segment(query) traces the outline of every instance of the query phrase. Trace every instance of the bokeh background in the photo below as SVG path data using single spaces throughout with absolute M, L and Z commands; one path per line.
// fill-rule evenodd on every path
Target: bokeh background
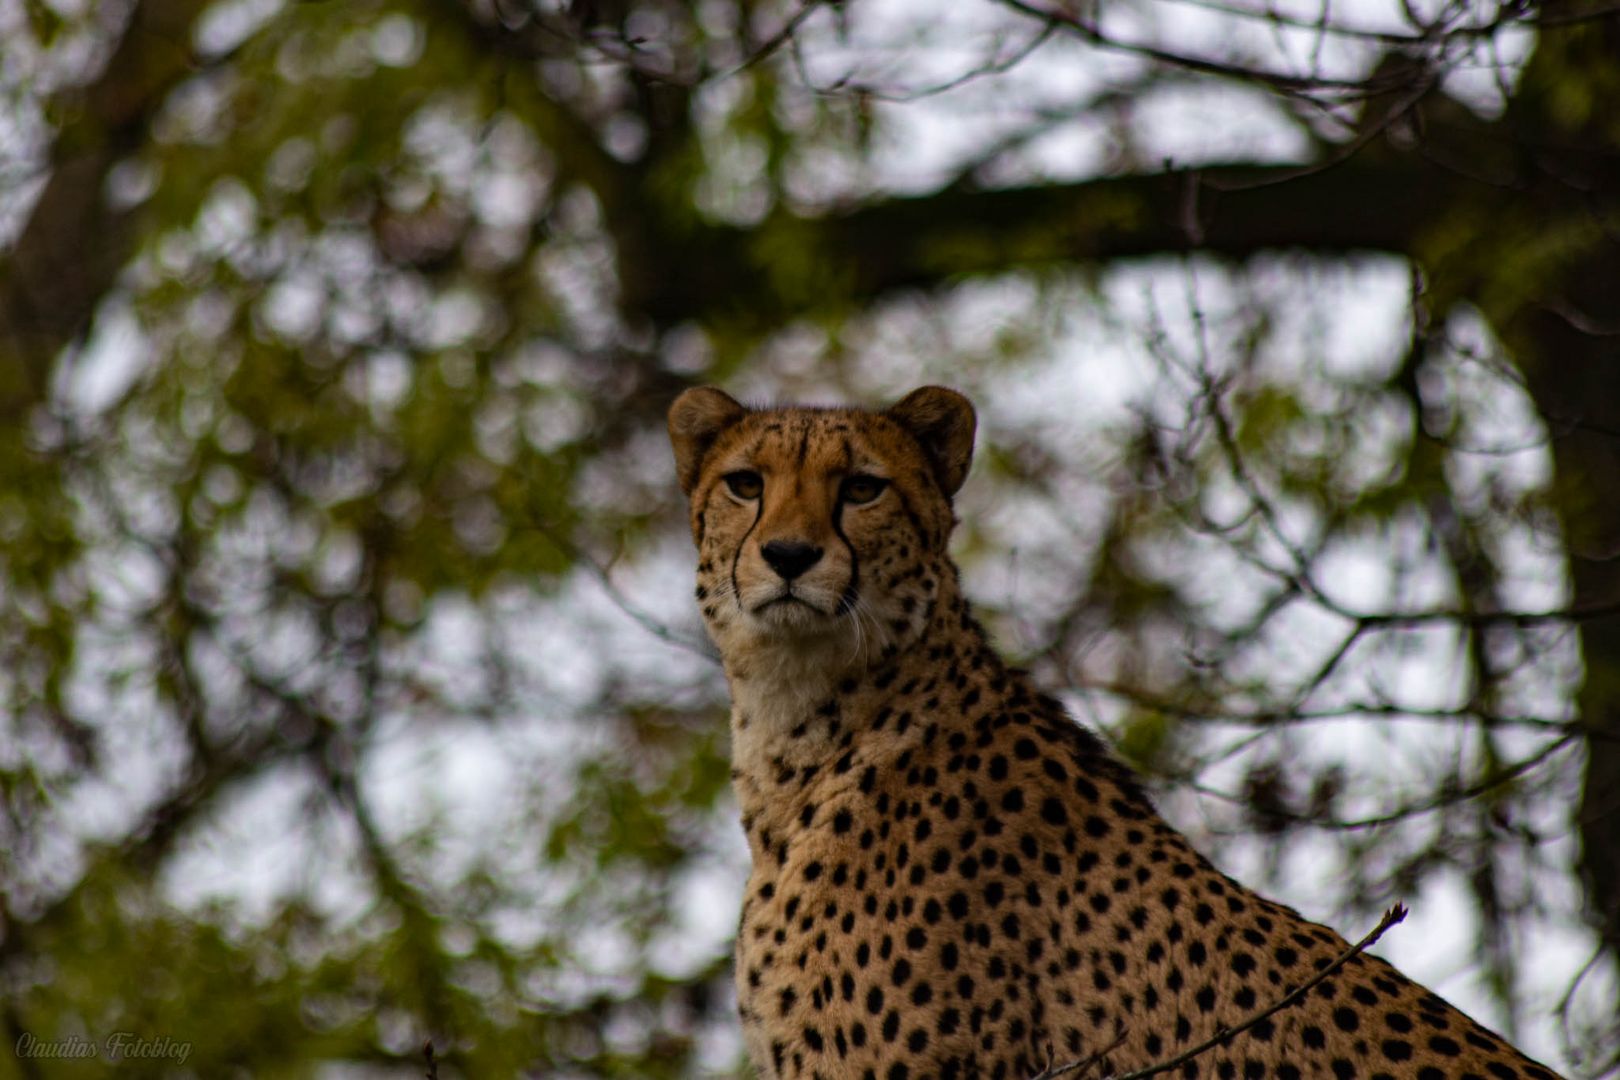
M 926 381 L 958 386 L 981 407 L 981 441 L 954 548 L 993 635 L 1147 776 L 1166 814 L 1228 870 L 1357 938 L 1396 899 L 1414 910 L 1378 950 L 1574 1077 L 1617 1076 L 1620 1022 L 1620 9 L 1603 0 L 573 0 L 0 0 L 0 1076 L 419 1077 L 431 1037 L 441 1076 L 744 1076 L 730 987 L 729 943 L 747 861 L 726 780 L 725 687 L 689 601 L 692 557 L 662 427 L 678 390 L 713 381 L 744 399 L 885 402 Z M 103 1039 L 117 1030 L 189 1043 L 187 1060 L 66 1062 L 17 1053 L 23 1039 Z

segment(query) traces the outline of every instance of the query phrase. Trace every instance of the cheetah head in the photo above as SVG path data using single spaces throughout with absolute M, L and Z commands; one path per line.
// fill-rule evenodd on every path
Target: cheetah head
M 944 581 L 954 578 L 945 549 L 954 521 L 950 500 L 969 472 L 975 426 L 974 409 L 964 396 L 942 387 L 922 387 L 881 413 L 847 408 L 746 408 L 718 389 L 707 387 L 686 391 L 672 404 L 668 419 L 680 483 L 690 500 L 690 523 L 699 554 L 698 597 L 709 631 L 729 661 L 748 652 L 844 645 L 868 660 L 897 649 L 921 632 Z

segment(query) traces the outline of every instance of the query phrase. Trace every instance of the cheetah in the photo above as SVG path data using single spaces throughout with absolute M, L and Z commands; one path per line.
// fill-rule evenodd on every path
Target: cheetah
M 839 407 L 747 408 L 714 387 L 687 390 L 670 406 L 669 429 L 698 555 L 696 598 L 732 690 L 732 778 L 752 859 L 736 945 L 736 986 L 747 1054 L 762 1077 L 1021 1080 L 1080 1061 L 1072 1076 L 1108 1077 L 1165 1062 L 1213 1038 L 1214 1045 L 1163 1074 L 1184 1077 L 1367 1080 L 1554 1080 L 1554 1074 L 1379 958 L 1351 950 L 1338 934 L 1222 875 L 1158 814 L 1134 774 L 1058 704 L 996 654 L 965 601 L 946 545 L 956 521 L 952 501 L 968 474 L 977 419 L 969 400 L 948 388 L 922 387 L 881 412 Z M 1230 1030 L 1299 988 L 1297 1001 L 1236 1033 Z

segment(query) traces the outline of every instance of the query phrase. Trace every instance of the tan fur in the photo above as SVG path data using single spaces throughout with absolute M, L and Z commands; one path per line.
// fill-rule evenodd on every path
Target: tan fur
M 1158 815 L 1127 768 L 993 652 L 965 605 L 946 546 L 953 522 L 950 497 L 965 479 L 974 435 L 971 405 L 948 389 L 922 388 L 883 414 L 851 409 L 746 409 L 710 388 L 681 395 L 669 421 L 699 557 L 697 597 L 732 684 L 733 778 L 753 859 L 736 949 L 739 1003 L 750 1056 L 763 1077 L 1023 1078 L 1114 1045 L 1092 1078 L 1160 1062 L 1300 986 L 1348 948 L 1337 934 L 1253 893 L 1216 870 Z M 1322 1077 L 1418 1080 L 1550 1080 L 1550 1073 L 1378 958 L 1358 956 L 1299 1003 L 1167 1075 L 1191 1077 Z M 764 555 L 772 540 L 821 548 L 818 561 L 787 583 Z M 852 473 L 887 478 L 888 488 L 864 506 L 839 499 Z M 763 480 L 758 498 L 738 498 L 724 479 L 745 472 Z

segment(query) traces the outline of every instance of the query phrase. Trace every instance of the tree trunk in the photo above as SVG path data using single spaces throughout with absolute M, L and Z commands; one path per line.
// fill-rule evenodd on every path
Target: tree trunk
M 1556 505 L 1562 521 L 1575 609 L 1620 603 L 1620 129 L 1611 106 L 1620 96 L 1620 18 L 1543 34 L 1508 112 L 1495 127 L 1510 138 L 1536 180 L 1497 227 L 1496 257 L 1475 268 L 1481 283 L 1474 295 L 1517 364 L 1552 437 Z M 1579 836 L 1587 907 L 1611 960 L 1620 967 L 1620 618 L 1606 617 L 1577 623 L 1585 677 L 1577 700 L 1581 719 L 1590 730 L 1581 800 L 1571 813 L 1573 831 Z M 1526 238 L 1559 256 L 1555 265 L 1542 256 L 1515 259 L 1514 243 Z
M 1503 325 L 1530 390 L 1553 435 L 1557 504 L 1561 514 L 1575 609 L 1600 607 L 1620 602 L 1620 318 L 1620 258 L 1605 253 L 1571 273 L 1561 294 L 1521 311 Z M 1589 910 L 1610 954 L 1620 963 L 1620 616 L 1582 621 L 1579 630 L 1585 673 L 1578 701 L 1582 721 L 1591 729 L 1582 797 L 1572 816 L 1582 847 L 1581 865 Z
M 49 176 L 23 230 L 0 264 L 0 425 L 15 430 L 32 406 L 44 400 L 57 354 L 85 334 L 99 305 L 132 255 L 136 236 L 130 208 L 110 205 L 106 196 L 108 176 L 115 165 L 144 146 L 149 121 L 170 90 L 195 69 L 190 43 L 193 24 L 205 0 L 146 0 L 135 7 L 124 33 L 103 70 L 93 81 L 64 93 L 54 104 L 70 117 L 59 128 L 50 153 Z

